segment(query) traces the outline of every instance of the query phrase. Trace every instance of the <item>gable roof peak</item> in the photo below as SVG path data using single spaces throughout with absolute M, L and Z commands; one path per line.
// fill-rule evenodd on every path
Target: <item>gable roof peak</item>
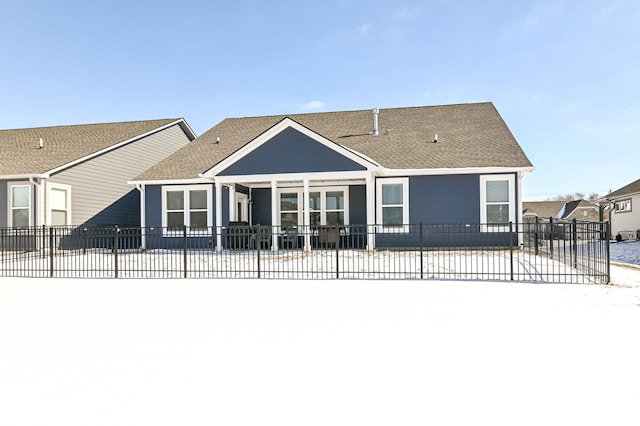
M 193 179 L 216 165 L 285 119 L 290 119 L 314 133 L 389 170 L 468 170 L 491 169 L 532 171 L 533 167 L 492 102 L 392 108 L 379 108 L 379 132 L 376 137 L 371 134 L 373 121 L 371 109 L 325 112 L 316 112 L 248 117 L 226 118 L 175 154 L 138 177 L 141 180 Z M 439 143 L 433 143 L 437 133 Z M 219 136 L 220 144 L 214 144 Z

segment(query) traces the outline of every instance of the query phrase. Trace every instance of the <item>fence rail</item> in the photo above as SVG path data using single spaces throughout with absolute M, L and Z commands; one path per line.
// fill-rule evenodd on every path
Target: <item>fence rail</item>
M 571 221 L 537 220 L 531 223 L 495 225 L 489 224 L 411 224 L 390 228 L 379 225 L 298 227 L 251 226 L 235 222 L 228 226 L 196 229 L 147 227 L 60 227 L 0 228 L 0 276 L 28 277 L 147 278 L 222 278 L 325 279 L 430 279 L 507 280 L 576 283 L 608 283 L 610 278 L 609 261 L 609 223 Z

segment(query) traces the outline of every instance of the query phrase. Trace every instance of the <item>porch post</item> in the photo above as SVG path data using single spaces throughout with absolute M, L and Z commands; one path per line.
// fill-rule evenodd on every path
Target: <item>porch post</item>
M 310 202 L 309 183 L 309 179 L 304 179 L 303 182 L 304 187 L 303 204 L 304 217 L 303 220 L 304 244 L 304 251 L 310 251 L 311 247 L 311 238 L 310 231 L 311 233 L 310 224 Z
M 279 226 L 278 209 L 278 203 L 279 201 L 277 195 L 277 181 L 273 180 L 271 183 L 271 188 L 272 210 L 272 250 L 278 250 L 278 237 L 279 232 L 278 224 Z
M 231 186 L 229 186 L 229 219 L 230 221 L 234 221 L 238 220 L 237 217 L 237 209 L 235 197 L 235 185 Z
M 215 208 L 216 218 L 215 222 L 216 238 L 216 251 L 222 251 L 222 185 L 219 181 L 215 181 Z
M 146 188 L 144 184 L 136 184 L 136 188 L 138 189 L 140 197 L 140 215 L 141 237 L 141 248 L 146 249 L 146 205 Z
M 366 188 L 367 224 L 366 228 L 367 236 L 367 250 L 373 250 L 375 242 L 374 234 L 375 228 L 375 218 L 375 184 L 374 177 L 372 173 L 368 173 L 366 179 Z

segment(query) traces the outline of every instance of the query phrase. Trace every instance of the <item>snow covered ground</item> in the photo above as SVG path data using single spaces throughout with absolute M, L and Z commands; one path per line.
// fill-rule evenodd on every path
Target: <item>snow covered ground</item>
M 624 241 L 620 242 L 612 242 L 610 245 L 610 252 L 611 260 L 615 262 L 619 262 L 632 264 L 640 266 L 640 241 Z
M 0 425 L 379 425 L 639 425 L 640 375 L 640 269 L 612 266 L 612 286 L 468 281 L 332 281 L 101 279 L 0 279 Z

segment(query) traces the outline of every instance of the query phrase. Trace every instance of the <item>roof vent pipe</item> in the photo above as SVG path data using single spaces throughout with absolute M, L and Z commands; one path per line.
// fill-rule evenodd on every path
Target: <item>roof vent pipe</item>
M 42 149 L 44 147 L 43 140 L 42 138 L 39 138 L 39 149 Z
M 374 128 L 370 135 L 377 136 L 379 132 L 378 129 L 378 120 L 379 110 L 378 108 L 374 108 L 372 112 L 373 112 L 373 118 Z

